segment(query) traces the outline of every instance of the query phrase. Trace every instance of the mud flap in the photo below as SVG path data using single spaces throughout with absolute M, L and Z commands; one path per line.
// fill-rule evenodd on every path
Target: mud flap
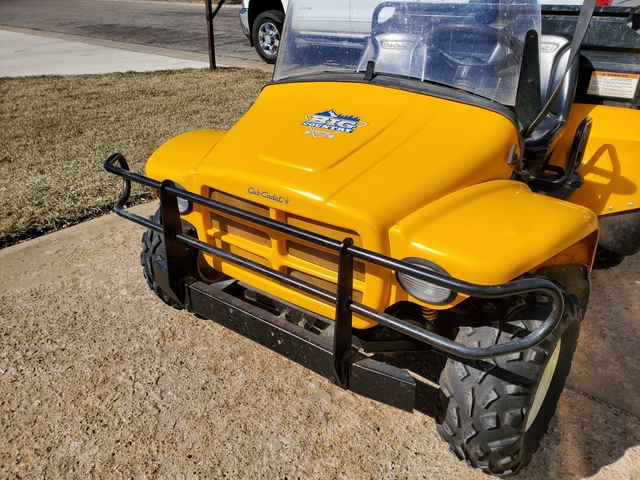
M 606 249 L 624 255 L 634 255 L 640 251 L 640 210 L 635 210 L 616 214 L 606 215 L 599 217 L 601 233 L 600 233 L 599 244 Z

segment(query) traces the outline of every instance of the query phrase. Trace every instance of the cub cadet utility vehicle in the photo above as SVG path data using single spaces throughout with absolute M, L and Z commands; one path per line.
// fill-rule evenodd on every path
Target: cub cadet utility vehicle
M 193 131 L 166 142 L 148 159 L 145 176 L 130 172 L 122 154 L 111 155 L 104 168 L 124 179 L 124 191 L 114 207 L 119 214 L 147 228 L 140 261 L 148 284 L 163 301 L 224 325 L 359 394 L 410 411 L 413 407 L 415 380 L 406 370 L 381 362 L 382 352 L 432 349 L 448 357 L 440 378 L 437 424 L 439 432 L 459 457 L 491 474 L 517 473 L 529 462 L 553 416 L 569 370 L 589 294 L 589 277 L 597 250 L 602 262 L 614 263 L 640 250 L 640 34 L 640 10 L 628 8 L 594 9 L 593 0 L 582 6 L 542 10 L 535 0 L 459 3 L 393 1 L 372 6 L 370 36 L 356 41 L 328 31 L 325 37 L 316 35 L 324 20 L 313 16 L 317 0 L 294 0 L 289 8 L 274 76 L 244 117 L 230 131 Z M 150 221 L 124 210 L 132 180 L 155 190 L 161 207 Z

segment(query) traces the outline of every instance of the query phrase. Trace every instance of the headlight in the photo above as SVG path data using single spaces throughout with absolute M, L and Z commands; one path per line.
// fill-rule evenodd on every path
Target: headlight
M 185 199 L 178 197 L 177 200 L 178 208 L 180 215 L 184 215 L 190 212 L 192 207 L 192 206 L 191 202 Z
M 449 303 L 454 299 L 457 293 L 445 288 L 397 271 L 396 275 L 399 283 L 406 292 L 415 298 L 429 304 L 436 305 L 441 305 Z M 433 263 L 420 258 L 411 257 L 403 259 L 403 261 L 446 275 L 449 275 L 445 270 Z
M 177 196 L 176 195 L 177 200 L 177 204 L 180 215 L 185 215 L 191 212 L 193 206 L 190 201 Z M 152 189 L 154 194 L 158 200 L 160 199 L 158 189 Z M 174 186 L 179 189 L 186 190 L 185 188 L 178 184 L 174 182 Z
M 182 197 L 177 197 L 177 202 L 179 213 L 182 215 L 184 215 L 191 212 L 192 208 L 192 204 L 189 200 L 181 198 Z M 175 187 L 180 188 L 178 189 L 186 190 L 185 188 L 178 184 L 175 184 Z

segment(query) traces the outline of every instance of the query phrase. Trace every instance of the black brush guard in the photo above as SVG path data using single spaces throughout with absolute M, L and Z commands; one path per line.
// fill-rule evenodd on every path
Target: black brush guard
M 153 262 L 154 273 L 161 288 L 189 310 L 233 330 L 336 382 L 340 386 L 372 399 L 410 411 L 413 407 L 415 383 L 407 371 L 366 357 L 352 343 L 352 314 L 356 313 L 423 343 L 448 356 L 473 360 L 487 359 L 523 351 L 542 342 L 557 326 L 564 309 L 563 297 L 557 286 L 550 281 L 540 278 L 524 279 L 500 285 L 484 286 L 466 282 L 355 246 L 349 238 L 341 242 L 230 206 L 176 187 L 170 179 L 160 182 L 130 171 L 125 157 L 117 153 L 110 156 L 103 165 L 107 172 L 123 177 L 123 190 L 113 209 L 122 217 L 164 235 L 167 257 L 166 262 Z M 525 337 L 507 343 L 485 347 L 468 347 L 352 300 L 353 280 L 353 263 L 356 258 L 477 298 L 491 299 L 532 292 L 542 292 L 550 298 L 552 306 L 549 316 L 536 330 Z M 336 251 L 339 256 L 337 294 L 325 290 L 206 243 L 183 233 L 177 201 L 178 197 L 207 208 Z M 228 293 L 230 281 L 207 284 L 196 279 L 188 268 L 187 248 L 194 248 L 257 273 L 282 284 L 336 305 L 333 340 L 316 334 Z M 130 195 L 132 181 L 157 190 L 162 212 L 162 225 L 127 211 L 124 206 Z

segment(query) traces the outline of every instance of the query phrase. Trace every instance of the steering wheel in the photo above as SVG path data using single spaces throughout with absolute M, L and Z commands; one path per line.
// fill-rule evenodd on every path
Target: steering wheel
M 499 29 L 486 25 L 458 24 L 443 24 L 435 26 L 430 36 L 429 47 L 440 53 L 451 67 L 468 67 L 464 70 L 475 67 L 495 67 L 494 75 L 508 75 L 506 70 L 515 64 L 516 60 L 521 58 L 524 47 L 523 42 L 503 29 Z M 451 38 L 456 43 L 465 43 L 455 41 L 465 36 L 471 37 L 472 45 L 480 45 L 485 44 L 490 46 L 484 51 L 477 51 L 455 52 L 450 51 Z M 502 46 L 509 52 L 498 56 L 496 46 Z

